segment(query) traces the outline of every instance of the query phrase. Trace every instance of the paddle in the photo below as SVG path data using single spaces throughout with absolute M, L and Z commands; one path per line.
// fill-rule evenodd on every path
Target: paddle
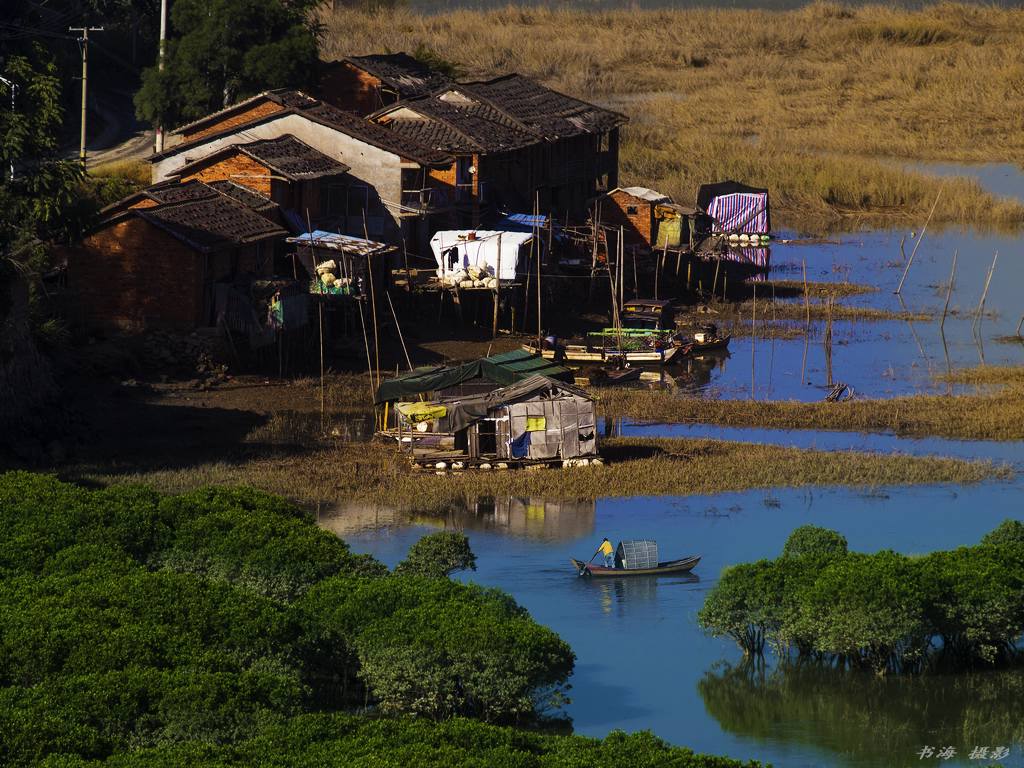
M 579 574 L 581 575 L 588 571 L 587 567 L 591 564 L 593 560 L 600 552 L 603 545 L 603 541 L 602 543 L 588 561 L 584 567 L 580 569 Z

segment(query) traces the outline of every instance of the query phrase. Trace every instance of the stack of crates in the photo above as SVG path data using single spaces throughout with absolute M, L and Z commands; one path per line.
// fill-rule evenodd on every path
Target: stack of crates
M 617 549 L 616 558 L 621 568 L 629 570 L 654 568 L 658 566 L 658 550 L 656 542 L 651 540 L 620 541 Z

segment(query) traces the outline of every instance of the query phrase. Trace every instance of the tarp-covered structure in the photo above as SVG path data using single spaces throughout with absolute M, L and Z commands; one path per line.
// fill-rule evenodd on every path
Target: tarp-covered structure
M 437 265 L 437 276 L 443 279 L 453 274 L 474 267 L 492 277 L 498 276 L 502 281 L 513 281 L 525 268 L 529 253 L 529 246 L 533 236 L 529 231 L 451 230 L 436 232 L 429 242 Z
M 486 393 L 448 403 L 448 427 L 456 435 L 455 446 L 464 449 L 469 457 L 494 455 L 498 460 L 545 460 L 585 458 L 597 455 L 595 415 L 593 399 L 584 391 L 572 385 L 543 376 L 535 375 L 508 386 Z
M 712 184 L 706 184 L 699 187 L 697 195 L 697 206 L 705 211 L 715 222 L 715 231 L 727 233 L 746 234 L 767 234 L 771 232 L 768 190 L 749 186 L 735 181 L 729 180 Z
M 521 349 L 453 366 L 439 366 L 418 368 L 402 376 L 382 382 L 375 395 L 375 403 L 379 404 L 413 398 L 426 393 L 435 393 L 458 386 L 475 379 L 480 379 L 493 382 L 494 386 L 506 386 L 537 375 L 570 384 L 575 380 L 572 371 L 532 353 Z

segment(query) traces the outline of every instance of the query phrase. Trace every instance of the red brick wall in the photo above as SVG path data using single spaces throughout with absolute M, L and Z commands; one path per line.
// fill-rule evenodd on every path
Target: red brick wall
M 92 234 L 68 253 L 68 287 L 78 321 L 90 327 L 140 330 L 144 328 L 192 329 L 202 322 L 202 256 L 165 232 L 141 219 L 133 217 Z
M 267 115 L 281 111 L 285 108 L 272 101 L 266 99 L 243 111 L 226 116 L 220 120 L 181 134 L 183 143 L 189 141 L 216 133 L 227 128 L 233 127 Z
M 183 182 L 195 179 L 200 181 L 207 182 L 223 180 L 229 180 L 249 188 L 267 197 L 271 197 L 271 170 L 250 157 L 236 150 L 230 154 L 223 156 L 218 160 L 200 164 L 197 169 L 182 179 Z
M 336 62 L 325 66 L 320 83 L 320 98 L 329 103 L 342 109 L 353 111 L 360 115 L 367 115 L 394 101 L 394 97 L 380 92 L 381 81 L 374 76 L 346 62 Z
M 627 245 L 643 245 L 650 246 L 652 242 L 653 220 L 653 205 L 648 201 L 634 197 L 622 191 L 618 191 L 600 200 L 600 212 L 602 224 L 617 228 L 621 225 L 624 229 L 624 238 Z M 628 212 L 635 207 L 635 213 Z

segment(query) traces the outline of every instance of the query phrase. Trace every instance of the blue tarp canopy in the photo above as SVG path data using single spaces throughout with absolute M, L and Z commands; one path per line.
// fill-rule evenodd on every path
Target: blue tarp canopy
M 548 225 L 548 215 L 539 215 L 516 213 L 506 215 L 499 224 L 498 228 L 503 230 L 521 232 L 531 232 L 535 229 L 545 229 Z

